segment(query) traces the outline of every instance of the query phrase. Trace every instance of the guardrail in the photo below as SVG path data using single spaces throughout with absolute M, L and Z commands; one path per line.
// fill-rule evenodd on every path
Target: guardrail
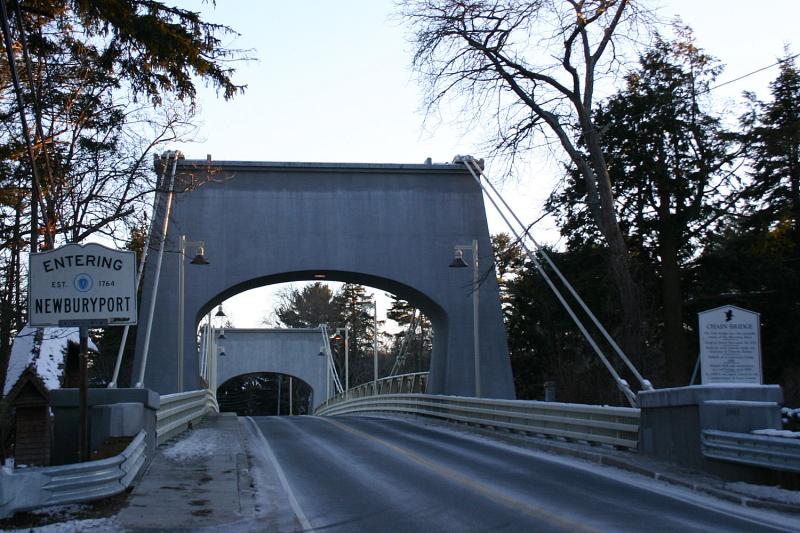
M 147 431 L 141 430 L 121 454 L 107 459 L 67 465 L 18 469 L 3 467 L 0 471 L 0 518 L 11 516 L 16 512 L 52 505 L 88 501 L 118 494 L 128 488 L 147 460 Z M 156 413 L 156 444 L 160 445 L 183 431 L 210 411 L 219 411 L 214 393 L 208 389 L 161 396 L 159 408 Z
M 382 378 L 377 381 L 377 394 L 410 393 L 424 393 L 427 386 L 428 372 L 421 372 L 419 373 L 412 373 Z M 322 404 L 318 409 L 322 409 L 326 406 L 350 399 L 366 397 L 374 395 L 375 382 L 370 381 L 365 383 L 332 397 Z
M 770 469 L 800 473 L 800 441 L 787 437 L 728 432 L 713 430 L 704 430 L 702 436 L 702 453 L 707 458 L 756 466 Z
M 189 425 L 197 421 L 210 411 L 218 412 L 219 410 L 215 395 L 212 391 L 205 389 L 192 391 L 161 396 L 161 403 L 156 415 L 156 427 L 157 445 L 160 445 L 187 429 Z
M 341 399 L 321 405 L 314 414 L 325 416 L 380 412 L 416 414 L 481 426 L 511 430 L 550 437 L 555 437 L 598 444 L 605 444 L 633 450 L 637 447 L 640 410 L 635 408 L 599 406 L 550 402 L 489 399 L 418 394 L 385 394 L 359 398 Z
M 146 432 L 142 429 L 121 454 L 111 458 L 68 465 L 19 469 L 4 467 L 0 473 L 0 518 L 8 517 L 19 511 L 28 510 L 46 506 L 92 500 L 117 494 L 126 490 L 146 462 Z

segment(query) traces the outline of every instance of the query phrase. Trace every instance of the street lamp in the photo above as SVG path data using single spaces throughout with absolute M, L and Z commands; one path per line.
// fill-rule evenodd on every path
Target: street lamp
M 228 316 L 224 313 L 224 312 L 222 308 L 222 304 L 220 304 L 217 311 L 214 316 L 223 318 Z M 223 325 L 221 326 L 220 327 L 220 332 L 218 338 L 219 340 L 223 340 L 225 339 L 224 330 L 224 325 Z
M 365 301 L 360 301 L 357 303 L 364 305 L 373 307 L 374 332 L 373 337 L 373 358 L 374 362 L 373 391 L 374 396 L 378 394 L 377 384 L 378 378 L 378 345 L 377 312 L 376 300 L 367 300 Z
M 475 397 L 481 397 L 480 382 L 480 362 L 479 339 L 479 270 L 478 247 L 478 241 L 474 239 L 471 245 L 456 245 L 454 248 L 454 260 L 448 267 L 455 268 L 465 268 L 469 266 L 463 259 L 463 250 L 471 250 L 473 259 L 473 323 L 474 351 Z
M 185 265 L 184 261 L 185 257 L 185 252 L 188 247 L 192 247 L 196 248 L 196 256 L 189 262 L 194 265 L 208 265 L 209 263 L 204 256 L 204 241 L 187 241 L 186 236 L 182 234 L 179 241 L 179 267 L 178 280 L 179 286 L 178 331 L 178 392 L 183 392 L 184 378 L 184 315 Z
M 344 328 L 337 328 L 334 337 L 333 335 L 333 340 L 342 340 L 342 335 L 341 337 L 340 332 L 344 331 L 344 339 L 345 353 L 344 362 L 345 384 L 345 395 L 346 397 L 349 390 L 349 332 L 350 324 L 351 323 L 347 322 Z

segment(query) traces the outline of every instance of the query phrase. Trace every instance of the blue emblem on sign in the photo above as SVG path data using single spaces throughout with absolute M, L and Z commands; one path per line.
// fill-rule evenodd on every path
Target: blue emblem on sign
M 77 291 L 82 292 L 86 292 L 92 289 L 93 283 L 93 279 L 87 274 L 83 273 L 76 276 L 74 280 L 74 286 Z

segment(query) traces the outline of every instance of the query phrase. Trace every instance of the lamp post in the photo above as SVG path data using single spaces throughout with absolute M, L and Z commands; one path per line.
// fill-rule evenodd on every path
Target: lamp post
M 373 383 L 373 394 L 377 396 L 378 366 L 378 345 L 377 312 L 376 300 L 371 300 L 369 301 L 359 301 L 360 304 L 374 307 L 373 308 L 373 319 L 374 323 L 373 344 L 373 363 L 374 368 Z
M 179 241 L 179 266 L 178 281 L 179 285 L 178 306 L 178 392 L 183 392 L 184 380 L 184 321 L 185 261 L 185 252 L 188 247 L 196 247 L 197 253 L 190 263 L 196 265 L 208 265 L 209 263 L 204 256 L 204 241 L 187 241 L 186 236 L 182 234 Z
M 479 326 L 479 270 L 478 247 L 478 241 L 474 238 L 471 245 L 456 245 L 454 248 L 454 261 L 448 266 L 452 268 L 464 268 L 470 266 L 463 260 L 463 250 L 471 250 L 473 259 L 473 329 L 474 353 L 475 397 L 481 397 L 480 378 L 480 359 Z
M 342 338 L 340 332 L 344 331 L 344 340 L 345 352 L 344 363 L 345 385 L 345 398 L 349 390 L 349 334 L 350 322 L 346 323 L 344 328 L 337 328 L 334 336 L 334 340 L 341 340 Z

